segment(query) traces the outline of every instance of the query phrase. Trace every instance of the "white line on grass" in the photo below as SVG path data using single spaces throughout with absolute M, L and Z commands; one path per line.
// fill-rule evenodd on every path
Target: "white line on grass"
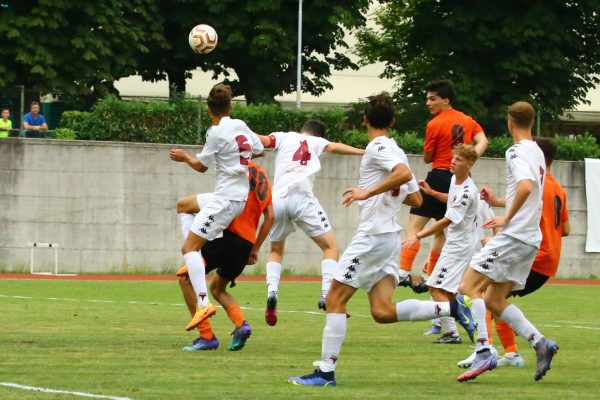
M 81 302 L 101 303 L 122 304 L 151 305 L 164 305 L 180 307 L 186 306 L 185 304 L 179 303 L 170 303 L 150 302 L 128 301 L 101 300 L 89 299 L 60 298 L 53 297 L 41 299 L 44 300 Z M 572 324 L 581 324 L 581 321 L 556 321 L 571 323 L 568 325 L 546 324 L 539 324 L 539 326 L 558 328 L 564 328 L 562 327 L 578 329 L 600 330 L 600 327 L 577 325 L 569 325 Z M 296 313 L 312 315 L 323 315 L 323 312 L 319 311 L 286 310 L 278 309 L 278 313 Z M 28 299 L 35 300 L 35 298 L 27 296 L 7 295 L 0 294 L 0 298 Z M 351 317 L 366 318 L 371 318 L 371 315 L 357 314 L 351 313 Z M 250 307 L 239 307 L 244 310 L 257 311 L 264 311 L 261 309 Z
M 4 386 L 19 389 L 31 391 L 49 393 L 62 394 L 66 394 L 76 396 L 92 398 L 108 399 L 115 400 L 131 400 L 130 398 L 124 397 L 118 397 L 102 395 L 98 395 L 89 393 L 72 391 L 52 389 L 48 388 L 30 386 L 22 385 L 14 383 L 6 382 L 0 382 L 0 386 Z

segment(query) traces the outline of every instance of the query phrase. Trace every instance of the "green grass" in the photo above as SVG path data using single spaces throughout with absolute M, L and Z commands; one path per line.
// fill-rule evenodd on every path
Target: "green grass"
M 544 334 L 556 340 L 562 347 L 544 381 L 534 382 L 534 353 L 522 338 L 518 341 L 526 362 L 526 367 L 498 369 L 467 383 L 456 383 L 456 377 L 461 371 L 455 364 L 471 352 L 469 345 L 435 345 L 422 333 L 430 327 L 428 322 L 379 325 L 368 318 L 368 306 L 365 293 L 359 291 L 349 306 L 348 331 L 336 374 L 338 388 L 307 388 L 288 385 L 288 376 L 310 372 L 312 361 L 319 359 L 324 315 L 315 311 L 320 287 L 318 283 L 282 282 L 279 319 L 277 327 L 267 327 L 263 320 L 265 288 L 260 282 L 241 282 L 232 292 L 239 300 L 254 331 L 245 348 L 239 352 L 227 352 L 232 326 L 222 310 L 210 321 L 222 344 L 218 351 L 190 353 L 179 350 L 197 335 L 183 331 L 189 316 L 182 302 L 176 282 L 0 280 L 0 382 L 139 399 L 378 399 L 395 398 L 418 399 L 444 398 L 453 399 L 598 399 L 598 359 L 600 355 L 600 311 L 596 305 L 600 286 L 548 285 L 532 296 L 515 301 Z M 39 393 L 0 386 L 0 399 L 77 399 L 71 395 Z M 413 296 L 408 290 L 398 289 L 396 301 Z

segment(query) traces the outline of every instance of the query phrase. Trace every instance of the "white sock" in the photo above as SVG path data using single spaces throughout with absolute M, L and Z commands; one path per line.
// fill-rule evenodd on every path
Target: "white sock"
M 282 264 L 277 262 L 267 262 L 266 267 L 266 275 L 267 291 L 268 293 L 273 291 L 278 292 L 278 290 L 282 269 Z
M 484 350 L 489 348 L 488 336 L 486 320 L 486 309 L 484 300 L 481 298 L 472 298 L 472 306 L 471 308 L 474 321 L 477 325 L 477 332 L 476 351 Z
M 450 315 L 450 307 L 448 302 L 423 301 L 414 299 L 409 299 L 396 304 L 396 312 L 398 321 L 418 321 L 441 317 Z
M 336 260 L 330 259 L 323 259 L 321 262 L 322 284 L 322 288 L 321 295 L 324 296 L 328 291 L 336 269 L 338 264 Z
M 399 278 L 402 279 L 408 277 L 410 274 L 410 272 L 403 269 L 399 269 L 398 272 Z
M 182 213 L 178 213 L 178 215 L 180 219 L 181 224 L 181 228 L 184 239 L 186 239 L 193 223 L 195 218 L 194 214 Z
M 438 325 L 436 326 L 441 326 L 441 318 L 436 318 L 431 320 L 432 326 Z
M 335 370 L 336 365 L 346 333 L 347 325 L 347 318 L 346 314 L 340 314 L 328 313 L 326 317 L 326 324 L 323 332 L 322 349 L 322 360 L 320 364 L 321 371 L 326 372 L 330 372 Z
M 527 320 L 521 310 L 513 304 L 511 304 L 504 309 L 500 315 L 501 319 L 509 324 L 512 329 L 520 336 L 529 341 L 532 346 L 536 345 L 538 341 L 542 339 L 543 335 Z
M 442 331 L 442 333 L 447 334 L 453 334 L 453 336 L 457 337 L 459 336 L 455 321 L 453 317 L 441 317 L 440 319 Z
M 208 304 L 209 300 L 207 292 L 207 288 L 204 263 L 200 252 L 193 251 L 185 254 L 184 256 L 188 269 L 188 274 L 196 295 L 199 306 L 204 307 Z

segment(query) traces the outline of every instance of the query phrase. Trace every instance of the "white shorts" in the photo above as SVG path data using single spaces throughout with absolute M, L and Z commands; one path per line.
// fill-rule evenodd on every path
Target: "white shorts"
M 231 200 L 216 196 L 212 193 L 197 194 L 197 200 L 200 211 L 195 217 L 190 230 L 197 235 L 209 241 L 222 236 L 222 232 L 228 227 L 232 220 L 240 214 L 245 207 L 246 201 L 241 201 Z
M 400 251 L 400 237 L 399 232 L 394 232 L 374 235 L 368 235 L 360 233 L 353 237 L 352 241 L 339 260 L 337 269 L 334 275 L 334 279 L 351 287 L 360 288 L 370 292 L 373 286 L 387 275 L 393 275 L 397 286 L 399 280 L 398 273 L 398 263 Z
M 510 236 L 500 233 L 490 240 L 487 245 L 480 250 L 471 260 L 471 268 L 487 276 L 495 282 L 514 282 L 514 286 L 513 290 L 519 290 L 523 288 L 531 269 L 532 264 L 537 254 L 538 250 L 535 246 L 530 245 Z
M 470 260 L 464 260 L 456 259 L 446 256 L 442 253 L 436 264 L 436 265 L 429 278 L 427 279 L 426 284 L 431 287 L 442 289 L 451 293 L 457 293 L 458 288 L 462 279 L 464 272 L 470 263 Z
M 315 197 L 304 194 L 288 194 L 287 196 L 279 198 L 273 198 L 273 204 L 275 219 L 270 231 L 270 240 L 273 242 L 279 242 L 285 240 L 288 235 L 295 231 L 294 223 L 307 234 L 311 238 L 319 236 L 331 230 L 331 225 L 324 211 L 319 202 Z

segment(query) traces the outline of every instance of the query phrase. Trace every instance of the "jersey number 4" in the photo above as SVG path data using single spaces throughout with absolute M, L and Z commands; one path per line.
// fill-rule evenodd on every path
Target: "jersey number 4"
M 302 165 L 307 165 L 307 162 L 311 159 L 311 155 L 308 148 L 307 142 L 308 141 L 305 140 L 301 141 L 300 146 L 296 151 L 293 156 L 292 160 L 295 161 L 300 161 L 301 166 Z

